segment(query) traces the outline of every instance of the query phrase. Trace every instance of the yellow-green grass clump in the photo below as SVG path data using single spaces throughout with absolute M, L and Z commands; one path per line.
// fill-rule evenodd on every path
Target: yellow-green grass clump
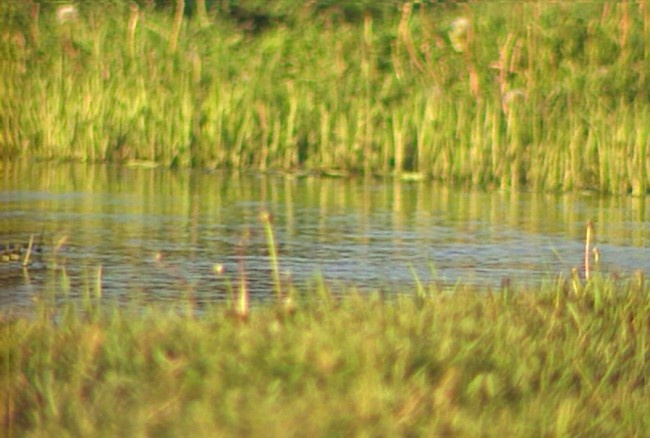
M 82 312 L 72 304 L 58 308 L 42 303 L 32 318 L 6 314 L 0 318 L 0 427 L 7 436 L 101 436 L 118 434 L 132 436 L 235 436 L 329 436 L 336 435 L 393 436 L 415 435 L 424 436 L 640 436 L 650 429 L 650 381 L 650 291 L 641 276 L 628 280 L 605 279 L 598 274 L 586 282 L 559 282 L 527 290 L 477 290 L 461 287 L 446 292 L 425 288 L 424 293 L 402 293 L 389 297 L 351 292 L 336 298 L 323 289 L 312 292 L 319 298 L 295 297 L 294 306 L 266 304 L 255 306 L 241 319 L 226 302 L 202 309 L 200 313 L 186 313 L 140 303 L 119 307 L 89 302 Z

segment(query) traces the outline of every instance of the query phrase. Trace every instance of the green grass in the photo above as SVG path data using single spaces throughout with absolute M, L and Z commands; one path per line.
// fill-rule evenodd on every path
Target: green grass
M 404 291 L 391 297 L 353 292 L 331 297 L 323 283 L 314 290 L 294 291 L 294 306 L 267 304 L 253 307 L 244 319 L 230 302 L 198 309 L 168 308 L 134 301 L 118 307 L 101 301 L 89 290 L 85 302 L 55 307 L 44 297 L 31 318 L 4 313 L 0 318 L 0 427 L 4 436 L 178 436 L 190 433 L 194 436 L 339 436 L 417 436 L 642 436 L 649 428 L 650 291 L 641 276 L 624 281 L 595 276 L 587 283 L 559 281 L 528 290 L 474 290 L 459 286 L 448 292 L 424 285 L 421 291 Z
M 475 185 L 544 190 L 596 189 L 601 192 L 647 194 L 649 181 L 648 120 L 650 9 L 637 2 L 525 3 L 480 2 L 463 4 L 310 2 L 299 9 L 292 2 L 208 2 L 209 17 L 176 15 L 172 7 L 131 9 L 128 2 L 115 1 L 98 3 L 81 2 L 76 19 L 59 23 L 55 4 L 45 3 L 38 11 L 25 2 L 4 2 L 0 8 L 0 97 L 0 157 L 125 162 L 144 160 L 174 166 L 329 171 L 411 175 Z M 468 19 L 468 30 L 452 26 L 460 16 Z
M 506 283 L 498 289 L 421 283 L 414 272 L 415 285 L 382 292 L 360 292 L 353 287 L 333 293 L 324 278 L 300 288 L 281 279 L 271 214 L 263 212 L 258 216 L 265 230 L 271 270 L 268 295 L 276 299 L 250 304 L 244 265 L 231 277 L 215 264 L 215 275 L 224 277 L 231 288 L 228 302 L 198 303 L 195 289 L 179 290 L 177 300 L 157 303 L 135 290 L 117 303 L 104 296 L 101 269 L 87 270 L 81 284 L 73 285 L 57 252 L 45 256 L 47 281 L 28 312 L 9 307 L 0 312 L 0 429 L 5 436 L 99 436 L 120 434 L 131 436 L 236 436 L 321 436 L 344 435 L 383 436 L 582 436 L 641 436 L 649 428 L 650 388 L 650 287 L 640 271 L 630 277 L 606 276 L 591 255 L 594 227 L 588 223 L 585 246 L 591 272 L 582 280 L 577 269 L 567 278 L 561 277 L 534 287 L 515 288 Z

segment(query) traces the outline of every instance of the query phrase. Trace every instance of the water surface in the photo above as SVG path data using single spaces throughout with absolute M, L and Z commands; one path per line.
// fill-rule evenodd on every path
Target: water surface
M 364 290 L 404 291 L 404 284 L 413 284 L 415 271 L 421 280 L 452 284 L 457 281 L 496 286 L 505 278 L 516 284 L 530 284 L 554 277 L 582 264 L 586 221 L 593 220 L 603 266 L 624 276 L 638 269 L 650 272 L 648 212 L 645 207 L 647 198 L 602 197 L 591 194 L 550 194 L 454 188 L 429 182 L 401 182 L 390 179 L 338 179 L 270 174 L 185 171 L 80 165 L 0 164 L 0 243 L 27 241 L 32 234 L 44 234 L 46 261 L 59 242 L 63 244 L 55 260 L 65 268 L 67 279 L 41 268 L 38 259 L 26 273 L 15 263 L 0 264 L 0 303 L 1 307 L 27 306 L 43 293 L 64 280 L 73 283 L 73 292 L 92 284 L 101 265 L 103 297 L 121 300 L 134 294 L 152 300 L 182 300 L 189 290 L 197 301 L 216 301 L 228 296 L 224 278 L 214 274 L 214 264 L 223 264 L 226 276 L 234 281 L 241 266 L 245 268 L 252 295 L 257 299 L 271 298 L 273 293 L 263 225 L 258 217 L 263 210 L 272 213 L 283 276 L 299 285 L 311 281 L 319 274 L 335 289 L 351 283 Z

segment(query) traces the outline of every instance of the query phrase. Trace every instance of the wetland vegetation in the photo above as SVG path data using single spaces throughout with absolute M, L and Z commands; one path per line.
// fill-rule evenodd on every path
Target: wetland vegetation
M 61 6 L 60 2 L 4 2 L 0 7 L 2 26 L 0 76 L 1 110 L 0 155 L 4 158 L 110 161 L 169 166 L 295 170 L 342 173 L 391 174 L 483 186 L 553 190 L 591 189 L 608 193 L 647 194 L 649 176 L 648 141 L 650 12 L 645 2 L 522 2 L 506 7 L 500 2 L 308 2 L 272 1 L 207 2 L 207 13 L 203 13 L 202 1 L 126 2 L 114 0 Z
M 230 1 L 198 1 L 73 2 L 0 2 L 0 159 L 105 162 L 131 165 L 396 176 L 405 179 L 427 179 L 484 187 L 559 191 L 586 190 L 646 197 L 650 173 L 648 152 L 650 10 L 645 2 L 518 2 L 505 6 L 502 2 Z M 26 315 L 8 309 L 0 312 L 0 429 L 5 436 L 183 435 L 322 436 L 342 435 L 503 436 L 643 436 L 650 427 L 650 290 L 642 272 L 621 279 L 595 270 L 582 277 L 578 271 L 535 286 L 442 286 L 419 281 L 391 291 L 333 293 L 325 279 L 299 289 L 282 279 L 271 217 L 261 216 L 270 260 L 270 303 L 250 304 L 244 267 L 229 279 L 231 296 L 227 302 L 198 305 L 190 291 L 180 290 L 174 304 L 148 302 L 140 293 L 125 291 L 120 303 L 103 297 L 101 265 L 80 285 L 71 283 L 64 266 L 47 253 L 44 274 L 55 280 L 34 297 L 34 311 Z M 2 254 L 12 263 L 16 247 Z M 231 275 L 215 264 L 214 275 Z
M 445 291 L 428 286 L 398 295 L 358 294 L 351 290 L 343 296 L 331 296 L 323 282 L 301 297 L 295 290 L 293 300 L 255 307 L 243 315 L 236 305 L 216 305 L 196 310 L 190 302 L 174 310 L 137 301 L 118 307 L 99 303 L 94 285 L 89 287 L 85 305 L 52 306 L 45 297 L 33 317 L 23 318 L 4 313 L 0 319 L 0 381 L 3 408 L 0 424 L 5 436 L 100 435 L 181 435 L 191 430 L 194 436 L 235 435 L 270 436 L 394 435 L 449 436 L 642 436 L 649 428 L 650 291 L 642 276 L 623 281 L 595 275 L 586 283 L 570 280 L 551 283 L 529 290 L 479 290 L 460 287 Z
M 0 423 L 6 436 L 97 435 L 179 435 L 191 429 L 194 436 L 235 435 L 270 436 L 392 435 L 455 436 L 571 436 L 590 434 L 609 436 L 640 436 L 648 429 L 650 357 L 650 291 L 642 271 L 626 279 L 601 273 L 595 257 L 570 275 L 529 288 L 514 288 L 506 282 L 497 288 L 417 282 L 415 286 L 392 291 L 360 292 L 352 287 L 342 293 L 333 293 L 325 278 L 298 289 L 280 278 L 280 259 L 270 214 L 262 213 L 270 264 L 272 302 L 251 305 L 244 265 L 230 280 L 230 301 L 213 304 L 196 303 L 193 290 L 181 291 L 174 303 L 154 302 L 136 291 L 120 301 L 104 300 L 101 266 L 76 291 L 56 255 L 49 256 L 49 274 L 59 279 L 35 298 L 35 309 L 28 317 L 8 310 L 0 314 L 0 384 L 4 409 Z M 592 226 L 587 227 L 585 254 L 591 253 Z M 213 269 L 216 276 L 229 276 L 218 263 Z

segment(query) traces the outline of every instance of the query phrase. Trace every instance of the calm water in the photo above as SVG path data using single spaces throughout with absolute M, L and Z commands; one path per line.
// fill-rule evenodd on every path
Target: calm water
M 80 293 L 101 266 L 104 297 L 118 299 L 134 294 L 152 300 L 181 300 L 190 289 L 199 301 L 216 301 L 227 296 L 224 280 L 213 273 L 214 263 L 221 263 L 234 281 L 239 266 L 245 265 L 251 292 L 258 300 L 273 296 L 264 230 L 258 216 L 263 209 L 272 212 L 283 275 L 298 284 L 313 281 L 319 272 L 334 289 L 350 283 L 364 289 L 396 290 L 395 284 L 413 283 L 413 269 L 423 281 L 457 282 L 497 285 L 506 277 L 516 284 L 530 284 L 562 274 L 581 264 L 586 221 L 594 221 L 598 245 L 605 268 L 625 275 L 639 269 L 650 273 L 650 217 L 645 207 L 648 198 L 602 197 L 579 194 L 543 194 L 459 189 L 441 186 L 429 182 L 405 183 L 375 179 L 324 179 L 312 177 L 121 168 L 104 166 L 0 164 L 0 243 L 27 241 L 30 235 L 44 232 L 45 252 L 50 258 L 56 242 L 66 241 L 56 259 L 65 268 L 74 293 Z M 62 281 L 62 276 L 43 269 L 44 262 L 37 262 L 25 273 L 14 263 L 0 264 L 0 308 L 29 306 L 33 299 Z

